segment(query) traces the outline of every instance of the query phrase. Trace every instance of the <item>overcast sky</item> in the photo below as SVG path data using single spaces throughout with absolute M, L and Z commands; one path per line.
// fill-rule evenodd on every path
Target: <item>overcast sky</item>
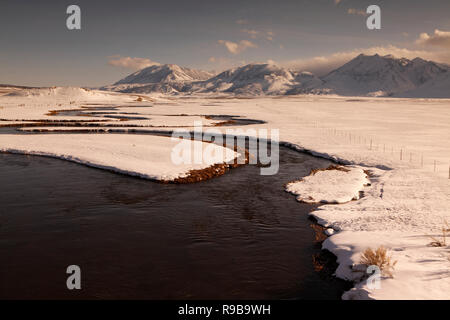
M 450 0 L 303 0 L 276 0 L 271 1 L 257 0 L 226 1 L 202 0 L 153 1 L 149 0 L 88 0 L 69 1 L 61 0 L 2 0 L 0 10 L 0 83 L 8 83 L 39 86 L 58 85 L 97 86 L 112 83 L 137 69 L 155 63 L 172 63 L 184 66 L 218 71 L 240 64 L 254 62 L 274 62 L 281 65 L 322 73 L 362 52 L 385 54 L 389 53 L 410 58 L 418 55 L 450 64 Z M 380 5 L 382 13 L 382 30 L 367 30 L 365 11 L 369 4 Z M 66 7 L 75 3 L 81 7 L 81 30 L 67 30 L 66 25 Z

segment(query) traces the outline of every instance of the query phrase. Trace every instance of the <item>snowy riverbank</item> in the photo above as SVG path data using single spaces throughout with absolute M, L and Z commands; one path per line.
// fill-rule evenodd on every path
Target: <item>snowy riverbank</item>
M 46 156 L 70 161 L 89 166 L 148 179 L 167 182 L 188 178 L 192 170 L 203 170 L 218 164 L 223 164 L 231 161 L 237 156 L 233 151 L 222 152 L 223 147 L 214 144 L 197 142 L 198 148 L 191 144 L 182 145 L 184 151 L 189 152 L 193 157 L 202 157 L 208 147 L 209 153 L 224 156 L 220 157 L 209 157 L 203 158 L 201 163 L 185 163 L 175 164 L 171 158 L 172 151 L 176 145 L 180 145 L 181 139 L 176 140 L 172 138 L 147 135 L 108 135 L 104 134 L 94 135 L 63 134 L 59 135 L 20 135 L 0 134 L 0 151 L 5 152 Z

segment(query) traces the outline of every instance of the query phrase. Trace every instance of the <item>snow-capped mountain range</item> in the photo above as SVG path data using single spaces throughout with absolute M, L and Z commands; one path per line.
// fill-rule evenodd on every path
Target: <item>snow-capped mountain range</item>
M 399 59 L 390 55 L 384 56 L 375 55 L 371 56 L 361 54 L 347 63 L 322 77 L 318 77 L 311 73 L 291 70 L 271 64 L 250 64 L 224 71 L 216 76 L 204 71 L 180 67 L 176 65 L 156 65 L 140 70 L 113 84 L 102 88 L 104 90 L 142 93 L 197 94 L 225 93 L 239 95 L 282 95 L 305 94 L 335 94 L 347 96 L 381 96 L 439 98 L 450 97 L 450 66 L 429 61 L 418 58 L 411 60 L 404 58 Z
M 324 86 L 341 95 L 367 95 L 382 96 L 391 95 L 396 96 L 401 95 L 406 92 L 414 91 L 426 83 L 440 77 L 450 71 L 450 67 L 438 64 L 431 61 L 426 61 L 420 58 L 416 58 L 412 60 L 404 58 L 397 59 L 390 55 L 386 56 L 381 56 L 377 55 L 371 56 L 360 55 L 322 78 Z

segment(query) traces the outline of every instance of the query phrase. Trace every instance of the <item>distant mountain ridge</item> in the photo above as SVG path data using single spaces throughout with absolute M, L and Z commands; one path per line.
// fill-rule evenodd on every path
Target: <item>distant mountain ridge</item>
M 322 78 L 324 82 L 324 86 L 337 93 L 343 95 L 386 95 L 391 96 L 404 92 L 414 90 L 428 81 L 432 80 L 449 71 L 449 69 L 435 63 L 418 58 L 411 60 L 404 58 L 397 59 L 390 55 L 386 56 L 381 56 L 377 55 L 369 56 L 362 54 Z
M 179 66 L 174 64 L 164 64 L 162 65 L 153 65 L 135 72 L 111 85 L 102 87 L 101 89 L 106 90 L 133 93 L 150 93 L 154 92 L 167 93 L 173 93 L 182 92 L 186 84 L 195 81 L 203 81 L 210 78 L 214 75 L 208 72 Z
M 169 82 L 192 81 L 206 80 L 214 76 L 208 72 L 183 67 L 173 64 L 165 64 L 163 65 L 154 65 L 143 69 L 138 71 L 115 83 L 115 85 L 126 84 L 139 84 L 154 83 Z
M 450 66 L 418 58 L 411 60 L 404 58 L 396 58 L 390 55 L 382 56 L 376 54 L 371 56 L 362 54 L 322 77 L 318 77 L 309 72 L 294 71 L 271 64 L 259 64 L 255 63 L 230 69 L 216 75 L 203 71 L 181 67 L 174 65 L 156 65 L 138 71 L 130 75 L 110 86 L 101 89 L 124 92 L 178 94 L 211 94 L 218 93 L 253 96 L 264 95 L 326 94 L 335 94 L 347 96 L 375 96 L 424 97 L 450 98 Z
M 235 68 L 225 71 L 214 77 L 202 83 L 197 84 L 197 92 L 224 92 L 229 93 L 254 95 L 265 94 L 283 94 L 289 89 L 293 82 L 295 77 L 291 72 L 283 68 L 270 64 L 250 64 Z

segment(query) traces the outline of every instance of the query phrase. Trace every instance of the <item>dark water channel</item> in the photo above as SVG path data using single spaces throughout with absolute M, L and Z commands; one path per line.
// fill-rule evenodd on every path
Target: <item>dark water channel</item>
M 307 215 L 315 206 L 297 203 L 294 196 L 285 192 L 283 185 L 292 180 L 309 174 L 311 168 L 327 167 L 329 162 L 280 147 L 280 172 L 275 176 L 261 176 L 258 166 L 249 165 L 233 169 L 226 175 L 200 183 L 183 185 L 162 184 L 86 167 L 65 161 L 41 157 L 5 154 L 0 154 L 0 298 L 119 299 L 338 299 L 347 285 L 316 270 L 312 258 L 321 253 L 320 244 L 314 242 L 315 234 Z M 66 287 L 66 268 L 70 265 L 79 265 L 82 272 L 82 290 L 69 291 Z

